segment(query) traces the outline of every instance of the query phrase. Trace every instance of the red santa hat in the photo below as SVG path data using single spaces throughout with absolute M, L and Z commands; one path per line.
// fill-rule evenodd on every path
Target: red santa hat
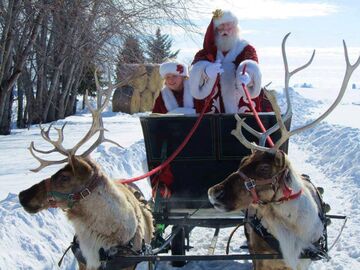
M 215 61 L 217 49 L 215 41 L 215 30 L 220 24 L 232 22 L 236 25 L 238 24 L 238 20 L 236 16 L 230 11 L 224 11 L 220 9 L 218 9 L 213 12 L 213 16 L 211 21 L 206 31 L 203 44 L 203 49 L 196 54 L 194 60 L 192 64 L 196 63 L 197 61 L 206 59 L 209 61 L 213 62 Z
M 181 63 L 177 62 L 167 62 L 160 65 L 160 69 L 159 71 L 162 78 L 165 78 L 166 74 L 172 74 L 179 75 L 184 77 L 188 77 L 189 75 L 187 66 Z

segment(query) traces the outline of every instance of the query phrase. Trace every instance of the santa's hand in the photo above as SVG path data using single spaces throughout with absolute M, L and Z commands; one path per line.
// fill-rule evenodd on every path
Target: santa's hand
M 224 71 L 220 62 L 210 63 L 205 69 L 205 72 L 208 77 L 210 78 L 214 78 L 219 74 L 223 73 Z
M 246 72 L 242 74 L 238 74 L 238 79 L 241 84 L 247 85 L 251 82 L 251 78 L 247 72 Z

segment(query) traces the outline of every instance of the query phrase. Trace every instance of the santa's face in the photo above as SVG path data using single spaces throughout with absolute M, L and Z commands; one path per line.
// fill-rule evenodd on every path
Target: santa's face
M 164 80 L 165 78 L 165 85 L 171 90 L 176 92 L 179 91 L 183 90 L 183 85 L 184 77 L 179 75 L 168 73 L 167 75 L 166 73 Z
M 230 36 L 235 34 L 236 32 L 236 27 L 234 23 L 232 22 L 228 22 L 226 23 L 220 24 L 216 29 L 219 35 L 222 36 Z
M 227 22 L 229 23 L 224 23 L 219 25 L 215 30 L 215 34 L 216 44 L 218 48 L 219 49 L 223 52 L 227 52 L 233 48 L 238 38 L 238 29 L 236 25 L 232 22 Z

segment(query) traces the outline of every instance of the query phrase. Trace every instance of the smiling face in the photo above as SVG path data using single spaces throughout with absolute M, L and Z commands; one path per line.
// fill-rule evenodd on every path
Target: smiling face
M 232 22 L 228 22 L 226 23 L 220 24 L 216 29 L 217 33 L 221 36 L 230 36 L 235 34 L 236 32 L 236 27 L 234 23 Z
M 226 52 L 232 49 L 234 46 L 238 38 L 238 35 L 239 31 L 237 25 L 233 22 L 229 22 L 221 24 L 215 29 L 215 38 L 216 44 L 219 50 L 223 51 L 221 52 Z
M 165 78 L 165 85 L 171 90 L 176 92 L 184 90 L 183 89 L 184 77 L 179 75 L 168 73 L 167 75 L 166 73 L 164 80 Z

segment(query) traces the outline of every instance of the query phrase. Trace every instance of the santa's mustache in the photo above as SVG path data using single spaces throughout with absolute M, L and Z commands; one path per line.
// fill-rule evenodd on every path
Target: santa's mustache
M 233 48 L 238 38 L 238 36 L 236 33 L 232 34 L 228 33 L 222 33 L 221 35 L 218 33 L 215 38 L 216 44 L 219 50 L 220 49 L 222 51 L 228 51 Z

